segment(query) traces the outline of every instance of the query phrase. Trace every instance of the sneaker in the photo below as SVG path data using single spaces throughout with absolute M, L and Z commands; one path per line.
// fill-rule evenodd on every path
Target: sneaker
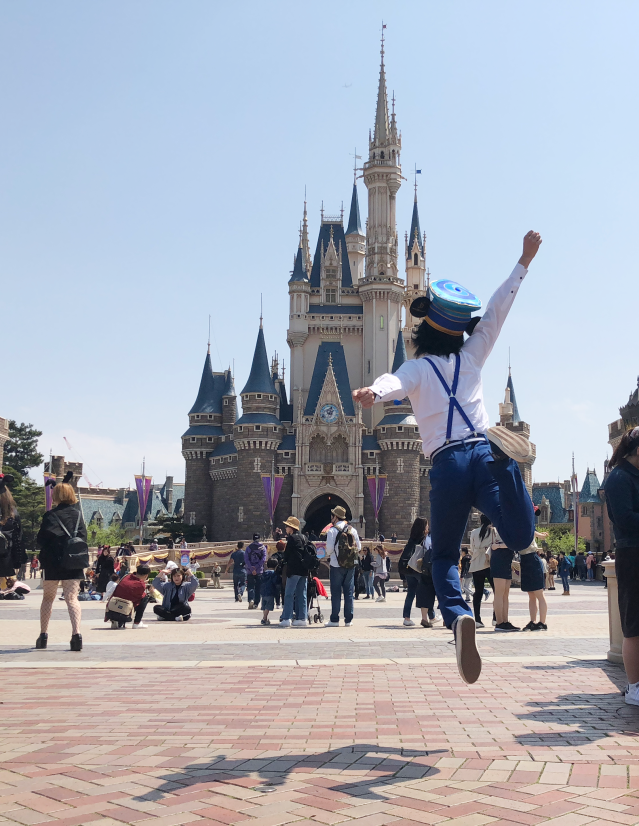
M 367 595 L 363 598 L 366 600 L 371 598 L 370 595 Z
M 422 627 L 427 628 L 431 628 L 433 627 L 433 623 L 430 621 L 424 620 L 422 619 L 420 624 L 421 624 Z
M 112 619 L 111 624 L 111 630 L 115 630 L 117 629 L 119 625 L 117 621 L 113 621 Z
M 503 426 L 494 426 L 487 429 L 487 437 L 490 443 L 494 458 L 498 461 L 507 458 L 511 458 L 518 462 L 525 462 L 531 459 L 532 455 L 531 445 L 528 439 L 521 434 L 515 433 Z
M 630 705 L 639 706 L 639 683 L 636 683 L 627 685 L 624 696 L 625 703 Z
M 507 632 L 518 631 L 521 629 L 516 628 L 506 621 L 502 623 L 496 624 L 494 630 L 497 632 Z
M 403 623 L 403 625 L 407 627 L 411 627 L 415 626 L 415 622 L 413 621 L 409 618 L 404 618 Z
M 351 627 L 352 625 L 352 621 L 347 621 L 349 622 L 345 622 L 345 627 Z
M 133 623 L 132 628 L 135 629 L 141 628 L 143 629 L 148 628 L 148 626 L 142 622 L 138 623 Z
M 521 631 L 521 628 L 513 625 L 513 624 L 508 621 L 505 623 L 508 627 L 508 630 L 513 631 L 517 631 L 517 632 Z
M 329 620 L 329 621 L 325 623 L 325 627 L 338 627 L 339 625 L 339 620 L 334 622 Z
M 271 624 L 270 620 L 266 619 L 267 620 L 263 619 L 262 618 L 261 623 L 261 624 L 265 626 Z
M 177 622 L 181 622 L 183 621 L 183 617 L 184 616 L 180 615 L 175 618 L 176 623 Z
M 454 622 L 452 627 L 454 635 L 458 668 L 461 677 L 468 685 L 476 682 L 481 673 L 482 662 L 476 646 L 475 627 L 475 619 L 469 615 L 461 615 Z
M 243 597 L 241 595 L 239 596 L 237 601 L 241 603 L 243 601 Z
M 536 630 L 540 630 L 547 631 L 547 624 L 540 622 L 536 624 Z
M 254 607 L 254 601 L 250 600 L 249 603 L 248 607 L 249 609 L 253 609 Z
M 537 623 L 531 620 L 522 630 L 525 631 L 533 631 L 538 630 L 537 627 Z
M 476 628 L 483 628 L 485 627 L 483 622 L 480 620 L 476 620 Z
M 292 624 L 292 623 L 290 619 L 285 619 L 287 620 L 281 620 L 279 624 L 279 627 L 286 628 L 290 628 Z
M 386 602 L 385 597 L 381 596 L 380 596 L 374 601 L 379 602 Z
M 158 615 L 156 615 L 156 620 L 159 621 L 166 621 L 165 618 Z
M 307 627 L 308 623 L 306 619 L 302 620 L 298 619 L 294 620 L 293 619 L 292 625 L 296 627 Z

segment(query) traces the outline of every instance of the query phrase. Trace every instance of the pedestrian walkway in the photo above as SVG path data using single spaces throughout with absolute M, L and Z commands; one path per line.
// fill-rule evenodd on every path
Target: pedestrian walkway
M 584 589 L 562 621 L 572 630 L 569 637 L 534 634 L 502 635 L 487 631 L 479 643 L 488 655 L 480 682 L 470 687 L 461 682 L 445 630 L 424 640 L 415 629 L 386 628 L 387 641 L 365 639 L 359 629 L 302 629 L 303 638 L 264 642 L 244 630 L 244 643 L 223 639 L 207 645 L 167 639 L 169 632 L 184 633 L 185 627 L 163 629 L 164 642 L 130 631 L 107 633 L 122 643 L 90 644 L 75 660 L 61 645 L 32 659 L 26 646 L 2 646 L 2 732 L 0 736 L 0 823 L 114 826 L 124 824 L 171 826 L 179 824 L 265 826 L 351 823 L 355 826 L 439 824 L 454 826 L 534 826 L 639 825 L 639 710 L 623 704 L 624 671 L 605 660 L 606 640 L 593 634 L 590 618 L 602 614 L 601 589 Z M 0 607 L 0 630 L 20 622 L 6 617 L 15 604 Z M 328 635 L 347 630 L 356 642 Z

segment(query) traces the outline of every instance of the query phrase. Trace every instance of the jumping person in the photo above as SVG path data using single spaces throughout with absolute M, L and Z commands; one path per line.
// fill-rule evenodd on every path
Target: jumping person
M 509 547 L 515 551 L 527 548 L 532 542 L 535 524 L 532 502 L 523 482 L 517 463 L 529 459 L 531 451 L 529 440 L 502 427 L 490 427 L 483 401 L 481 370 L 493 347 L 528 268 L 541 244 L 540 234 L 531 231 L 524 238 L 522 255 L 510 276 L 493 295 L 482 318 L 471 318 L 471 313 L 481 308 L 481 302 L 459 284 L 446 280 L 431 283 L 428 295 L 414 300 L 409 311 L 413 317 L 424 318 L 413 338 L 417 358 L 404 362 L 396 373 L 380 376 L 371 387 L 354 390 L 353 399 L 367 409 L 375 403 L 409 398 L 418 423 L 425 455 L 431 459 L 431 493 L 432 574 L 444 621 L 454 632 L 460 676 L 468 683 L 476 682 L 481 672 L 481 659 L 476 647 L 475 622 L 461 592 L 458 566 L 461 541 L 471 507 L 475 506 L 489 517 Z M 464 331 L 470 337 L 464 342 Z

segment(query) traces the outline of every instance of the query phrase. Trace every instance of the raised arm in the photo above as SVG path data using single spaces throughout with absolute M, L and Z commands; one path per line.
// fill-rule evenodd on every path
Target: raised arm
M 491 351 L 501 330 L 530 264 L 536 254 L 542 242 L 540 234 L 530 230 L 524 238 L 522 255 L 510 276 L 495 292 L 489 301 L 485 312 L 469 338 L 464 345 L 464 351 L 475 359 L 479 367 L 483 366 Z
M 419 368 L 415 360 L 406 361 L 394 374 L 387 373 L 381 376 L 369 387 L 356 390 L 352 393 L 354 401 L 361 403 L 364 408 L 371 408 L 375 402 L 381 401 L 402 400 L 412 393 L 416 389 L 419 382 Z

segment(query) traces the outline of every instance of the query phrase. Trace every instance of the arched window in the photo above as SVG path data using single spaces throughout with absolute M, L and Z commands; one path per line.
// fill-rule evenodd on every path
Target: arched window
M 316 435 L 311 439 L 309 449 L 309 462 L 314 463 L 324 463 L 327 459 L 327 446 L 325 438 L 319 435 Z
M 418 265 L 418 253 L 414 253 L 414 265 Z
M 384 159 L 385 157 L 384 151 L 381 151 L 380 156 L 381 159 Z
M 347 463 L 349 459 L 348 452 L 348 444 L 344 436 L 338 434 L 332 441 L 330 447 L 332 455 L 332 462 L 337 464 L 342 463 Z

